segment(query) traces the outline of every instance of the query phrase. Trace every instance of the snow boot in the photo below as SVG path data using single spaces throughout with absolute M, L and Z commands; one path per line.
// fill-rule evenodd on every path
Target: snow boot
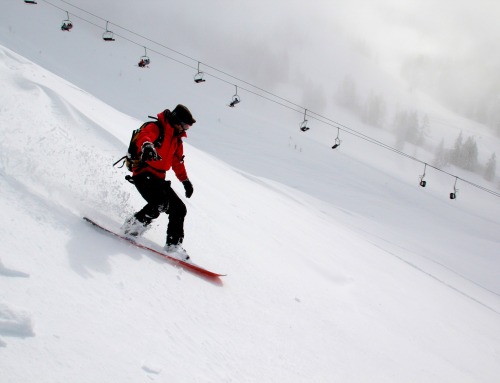
M 188 261 L 190 258 L 186 250 L 179 244 L 165 244 L 164 248 L 167 254 L 182 261 Z
M 138 237 L 140 236 L 149 228 L 148 225 L 140 221 L 134 216 L 128 218 L 122 226 L 122 231 L 125 236 L 132 237 Z

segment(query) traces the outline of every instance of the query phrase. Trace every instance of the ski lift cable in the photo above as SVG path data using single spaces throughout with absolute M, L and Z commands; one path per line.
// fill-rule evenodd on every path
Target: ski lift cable
M 198 70 L 198 63 L 202 64 L 207 67 L 214 68 L 200 61 L 196 61 L 197 66 L 190 65 L 178 59 L 151 48 L 150 47 L 146 47 L 142 44 L 135 41 L 119 33 L 113 32 L 115 36 L 120 38 L 132 44 L 146 48 L 150 51 L 161 56 L 195 70 Z M 302 113 L 301 111 L 268 97 L 246 88 L 239 86 L 239 89 L 279 105 L 297 112 Z M 235 83 L 206 71 L 203 71 L 205 75 L 230 85 L 234 86 Z M 74 7 L 95 17 L 123 30 L 128 31 L 127 29 L 122 27 L 83 9 L 75 6 Z M 107 31 L 102 26 L 81 16 L 73 14 L 75 18 L 79 19 L 102 30 Z M 47 0 L 41 0 L 50 5 L 62 10 L 63 9 Z M 130 32 L 140 37 L 143 37 L 135 32 Z M 63 0 L 59 0 L 72 6 L 73 5 Z M 196 60 L 188 56 L 182 55 L 192 60 Z M 163 47 L 163 44 L 154 43 Z M 225 72 L 219 70 L 217 71 L 224 74 Z M 229 76 L 235 79 L 238 79 L 234 76 Z M 144 38 L 149 41 L 154 41 L 146 38 Z M 272 94 L 269 91 L 265 93 Z M 177 51 L 170 49 L 171 50 L 177 53 Z M 296 105 L 299 109 L 300 106 Z
M 129 42 L 135 45 L 140 46 L 146 48 L 150 51 L 183 65 L 190 67 L 188 68 L 196 69 L 196 67 L 190 65 L 180 60 L 156 50 L 149 47 L 145 47 L 144 44 L 139 43 L 119 33 L 113 32 L 113 35 Z M 126 29 L 110 21 L 100 17 L 79 7 L 73 5 L 63 0 L 59 0 L 80 10 L 92 16 L 101 20 L 106 21 L 106 25 L 112 25 L 136 35 L 148 41 L 154 42 L 154 41 Z M 73 14 L 75 18 L 79 19 L 104 31 L 110 31 L 106 28 L 108 27 L 104 28 L 100 25 L 81 16 Z M 188 56 L 181 54 L 178 52 L 155 42 L 158 45 L 179 54 L 192 60 L 195 60 Z M 58 9 L 65 10 L 58 6 L 47 0 L 40 0 Z M 223 81 L 224 80 L 216 77 L 218 79 Z M 224 82 L 230 83 L 226 81 Z
M 281 106 L 302 114 L 305 108 L 300 105 L 246 81 L 208 64 L 203 63 L 204 66 L 213 70 L 227 77 L 238 81 L 268 95 L 266 96 L 253 90 L 246 88 L 240 86 L 240 89 Z M 309 117 L 325 124 L 343 131 L 371 143 L 391 151 L 395 153 L 422 164 L 426 164 L 426 162 L 399 150 L 349 127 L 329 118 L 309 110 Z M 76 6 L 65 0 L 58 0 L 107 23 L 111 24 L 127 32 L 157 45 L 174 53 L 197 63 L 197 67 L 186 63 L 180 60 L 153 49 L 147 48 L 152 52 L 178 63 L 193 69 L 199 68 L 200 61 L 167 46 L 107 20 L 80 7 Z M 457 176 L 433 165 L 427 164 L 427 166 L 457 179 L 472 186 L 496 196 L 500 197 L 500 193 Z M 217 75 L 204 71 L 205 75 L 209 76 L 227 84 L 235 85 L 235 84 Z M 135 45 L 146 47 L 142 44 L 122 35 L 115 33 L 113 34 Z M 100 29 L 105 29 L 101 26 L 80 16 L 72 14 L 77 18 L 82 20 Z M 68 11 L 54 4 L 47 0 L 40 0 L 54 7 L 67 12 Z
M 201 61 L 196 60 L 186 55 L 180 54 L 185 57 L 197 62 L 197 66 L 193 66 L 173 57 L 151 48 L 148 48 L 149 51 L 157 54 L 168 59 L 193 69 L 198 69 L 198 65 L 202 64 L 207 67 L 214 69 L 223 74 L 225 74 L 225 72 L 219 70 Z M 240 89 L 271 102 L 299 113 L 303 113 L 296 108 L 304 109 L 298 105 L 276 96 L 276 98 L 284 100 L 297 107 L 295 108 L 258 93 L 250 89 L 239 86 Z M 103 18 L 74 5 L 75 8 L 108 23 L 113 25 L 147 40 L 152 41 L 159 46 L 164 47 L 178 54 L 178 52 L 153 41 L 138 34 L 111 22 Z M 114 35 L 132 44 L 146 48 L 145 46 L 125 36 L 115 32 L 113 32 Z M 220 81 L 235 86 L 232 82 L 219 76 L 213 74 L 209 72 L 204 71 L 205 75 Z M 100 29 L 106 30 L 102 26 L 81 16 L 75 15 L 75 17 L 92 25 Z M 54 6 L 56 8 L 63 9 L 47 0 L 41 0 L 50 5 Z M 229 75 L 228 76 L 244 83 L 251 84 L 240 80 L 236 77 Z M 62 0 L 58 0 L 72 6 L 72 4 Z M 264 91 L 265 93 L 275 96 L 270 92 Z M 257 87 L 253 86 L 255 89 L 261 89 Z
M 297 104 L 293 102 L 253 84 L 230 74 L 206 63 L 203 63 L 206 67 L 216 71 L 221 74 L 227 77 L 237 81 L 244 84 L 248 85 L 258 90 L 300 109 L 305 109 Z M 178 55 L 188 59 L 197 63 L 202 62 L 186 54 L 165 45 L 154 40 L 129 29 L 125 27 L 119 25 L 115 23 L 110 22 L 110 24 L 138 37 L 159 46 L 172 52 Z M 104 21 L 109 22 L 109 20 L 102 17 L 86 10 L 80 7 L 76 6 L 65 0 L 58 0 L 92 16 L 100 20 Z M 41 0 L 46 2 L 50 4 L 50 2 L 46 0 Z M 92 25 L 98 26 L 97 24 L 91 23 Z M 115 33 L 115 35 L 119 35 Z
M 171 56 L 165 54 L 159 51 L 143 45 L 123 35 L 114 32 L 114 36 L 120 37 L 122 39 L 132 44 L 146 48 L 150 51 L 163 57 L 185 66 L 192 69 L 198 69 L 200 63 L 208 67 L 206 64 L 200 61 L 197 61 L 197 66 L 194 66 L 180 60 Z M 281 106 L 292 110 L 299 113 L 299 110 L 282 103 L 271 98 L 258 93 L 250 89 L 239 86 L 239 89 L 247 92 L 256 96 L 263 98 L 268 101 L 272 102 Z M 219 81 L 235 86 L 235 84 L 230 81 L 219 76 L 213 74 L 209 72 L 204 71 L 203 73 L 207 76 L 211 77 Z M 82 20 L 100 29 L 105 29 L 100 25 L 95 23 L 80 16 L 76 16 L 77 18 Z M 49 4 L 54 5 L 46 0 L 42 0 Z M 116 24 L 110 22 L 108 23 L 117 26 Z M 125 28 L 119 27 L 123 30 Z M 222 73 L 224 72 L 218 71 Z
M 145 48 L 150 52 L 152 52 L 171 60 L 180 64 L 187 66 L 191 68 L 196 69 L 196 67 L 189 65 L 182 61 L 158 51 L 145 46 L 125 36 L 118 33 L 113 32 L 113 35 L 131 43 L 138 46 Z M 78 15 L 71 14 L 76 18 L 96 27 L 105 31 L 107 30 L 104 28 L 100 25 L 83 17 Z M 41 0 L 50 5 L 62 10 L 63 9 L 59 7 L 46 0 Z M 108 23 L 117 26 L 117 25 L 110 22 Z
M 301 106 L 293 102 L 257 86 L 210 65 L 203 63 L 206 67 L 214 70 L 228 77 L 250 86 L 258 90 L 277 98 L 278 99 L 296 107 L 303 109 Z M 159 46 L 190 60 L 200 63 L 200 61 L 192 57 L 158 42 L 152 39 L 117 24 L 111 23 L 121 29 L 127 32 L 137 36 L 145 40 L 153 43 Z M 58 0 L 90 15 L 103 21 L 109 21 L 99 16 L 80 7 L 74 5 L 65 0 Z
M 269 95 L 285 102 L 301 110 L 305 109 L 305 108 L 291 101 L 248 82 L 210 65 L 205 63 L 203 63 L 206 67 L 214 70 L 228 77 L 250 86 Z M 359 137 L 364 136 L 369 141 L 380 145 L 397 153 L 404 155 L 405 153 L 391 147 L 379 141 L 374 139 L 326 117 L 318 114 L 312 111 L 309 112 L 321 118 L 332 122 L 334 127 L 338 127 L 341 126 L 345 131 L 356 132 Z M 155 41 L 145 36 L 139 34 L 131 30 L 116 24 L 112 24 L 123 30 L 135 35 L 182 56 L 198 63 L 198 65 L 202 62 L 183 53 Z M 107 22 L 109 21 L 99 16 L 80 7 L 74 5 L 65 0 L 58 0 L 60 1 L 74 7 L 99 19 Z M 163 56 L 190 67 L 196 70 L 196 67 L 193 67 L 181 61 L 155 51 L 157 53 Z M 117 34 L 117 35 L 136 45 L 143 45 L 125 37 Z M 210 75 L 213 77 L 229 84 L 230 82 L 222 79 L 218 76 Z M 250 92 L 254 94 L 262 97 L 260 94 L 254 92 Z M 406 156 L 416 160 L 419 160 L 411 156 Z M 96 26 L 100 27 L 98 24 L 90 23 Z M 41 0 L 48 3 L 50 3 L 46 0 Z M 280 105 L 284 105 L 278 102 L 275 102 Z M 264 97 L 265 98 L 269 100 L 269 98 Z
M 225 76 L 238 81 L 273 97 L 301 110 L 305 109 L 304 107 L 291 101 L 248 82 L 210 65 L 206 63 L 202 63 L 206 67 L 212 69 Z M 358 137 L 364 136 L 369 141 L 373 143 L 378 144 L 397 153 L 404 155 L 404 153 L 381 142 L 376 140 L 342 124 L 312 111 L 310 111 L 312 114 L 329 121 L 336 125 L 327 124 L 336 128 L 340 126 L 343 128 L 342 130 L 350 132 L 355 132 Z M 113 23 L 117 27 L 121 29 L 173 52 L 197 63 L 199 68 L 200 61 L 185 54 L 153 40 L 147 37 L 137 33 L 131 30 Z M 76 8 L 103 21 L 109 21 L 101 17 L 80 7 L 74 5 L 65 0 L 58 0 Z M 188 66 L 193 69 L 198 69 L 179 60 L 175 59 L 170 56 L 165 55 L 155 50 L 154 52 L 184 65 Z M 245 89 L 247 91 L 251 93 L 283 106 L 286 105 L 259 94 Z M 233 84 L 230 82 L 212 74 L 205 72 L 206 74 L 226 83 Z M 118 36 L 125 39 L 130 42 L 137 45 L 142 45 L 132 40 L 116 34 Z M 290 109 L 298 111 L 294 108 L 288 108 Z M 413 159 L 415 158 L 408 156 L 406 156 Z M 99 26 L 93 23 L 93 25 Z
M 203 62 L 204 66 L 246 85 L 250 85 L 251 87 L 271 96 L 288 104 L 287 106 L 281 102 L 253 91 L 249 89 L 240 87 L 246 91 L 282 106 L 301 113 L 305 108 L 293 102 L 239 78 Z M 368 136 L 355 130 L 314 112 L 309 111 L 320 118 L 332 122 L 334 125 L 322 121 L 323 123 L 337 128 L 341 126 L 343 130 L 361 138 L 390 150 L 411 159 L 419 160 Z M 179 55 L 195 62 L 199 65 L 200 61 L 151 39 L 116 24 L 112 24 L 121 29 L 171 51 Z M 169 59 L 194 69 L 198 68 L 155 50 L 149 48 L 149 50 Z M 109 21 L 101 17 L 74 5 L 64 0 L 59 0 L 62 2 L 72 6 L 101 20 Z M 227 84 L 233 84 L 231 82 L 208 72 L 203 73 Z M 136 45 L 142 45 L 122 35 L 115 33 L 115 35 Z M 89 23 L 102 29 L 102 27 L 92 22 L 85 20 Z M 42 0 L 48 3 L 50 3 L 46 0 Z
M 160 43 L 152 39 L 124 27 L 119 25 L 115 23 L 110 23 L 113 25 L 127 32 L 159 46 L 177 54 L 193 61 L 199 61 L 181 52 Z M 65 0 L 58 0 L 73 7 L 94 17 L 103 21 L 109 21 L 100 16 L 88 11 L 69 2 Z M 45 0 L 41 1 L 49 2 Z

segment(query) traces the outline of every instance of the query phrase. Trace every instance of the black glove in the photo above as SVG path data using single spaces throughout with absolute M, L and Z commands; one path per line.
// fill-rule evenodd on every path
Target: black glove
M 149 142 L 145 142 L 142 146 L 141 159 L 143 162 L 152 160 L 156 161 L 157 160 L 161 160 L 161 158 L 156 151 L 153 144 Z
M 182 182 L 182 183 L 184 187 L 185 191 L 185 195 L 188 199 L 189 198 L 192 196 L 194 190 L 193 187 L 192 183 L 188 179 Z

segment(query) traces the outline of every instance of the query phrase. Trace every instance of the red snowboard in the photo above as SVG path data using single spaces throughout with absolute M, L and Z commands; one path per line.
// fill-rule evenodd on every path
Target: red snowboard
M 83 219 L 91 224 L 107 233 L 119 238 L 139 248 L 147 250 L 161 256 L 167 260 L 171 263 L 178 265 L 185 269 L 193 272 L 202 276 L 213 279 L 218 279 L 222 276 L 225 276 L 225 274 L 220 274 L 210 271 L 195 264 L 177 259 L 167 254 L 137 242 L 130 238 L 120 234 L 114 232 L 102 226 L 91 219 L 83 216 Z

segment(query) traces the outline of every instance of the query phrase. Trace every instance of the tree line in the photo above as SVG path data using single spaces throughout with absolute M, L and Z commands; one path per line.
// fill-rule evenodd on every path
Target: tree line
M 433 165 L 439 168 L 452 164 L 463 169 L 481 174 L 488 181 L 495 182 L 496 174 L 496 153 L 492 153 L 485 165 L 480 163 L 478 146 L 475 138 L 471 136 L 465 138 L 461 131 L 455 141 L 453 147 L 447 149 L 443 138 L 437 147 L 432 147 L 428 142 L 431 125 L 427 114 L 420 114 L 414 110 L 399 110 L 394 113 L 391 124 L 387 125 L 388 115 L 386 102 L 383 96 L 371 91 L 363 101 L 358 94 L 355 81 L 351 76 L 346 76 L 339 85 L 335 98 L 337 104 L 354 112 L 365 123 L 372 126 L 382 128 L 389 126 L 395 135 L 396 140 L 395 148 L 401 151 L 407 142 L 434 152 L 435 156 Z

